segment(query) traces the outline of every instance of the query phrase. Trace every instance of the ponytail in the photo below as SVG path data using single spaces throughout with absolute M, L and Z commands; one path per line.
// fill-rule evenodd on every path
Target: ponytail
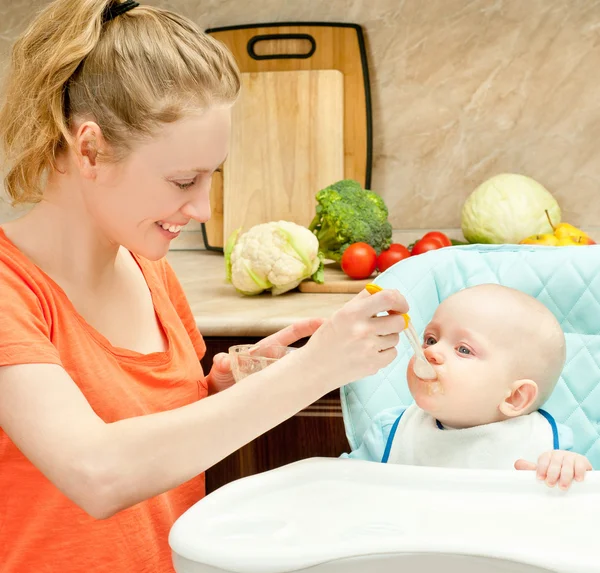
M 151 135 L 160 124 L 177 120 L 190 107 L 190 101 L 199 108 L 215 102 L 233 102 L 240 90 L 239 72 L 231 54 L 222 44 L 205 34 L 187 19 L 160 8 L 139 6 L 103 24 L 103 17 L 109 7 L 120 4 L 114 0 L 55 0 L 43 10 L 14 45 L 10 72 L 6 81 L 4 104 L 0 112 L 0 140 L 9 169 L 5 179 L 6 190 L 14 204 L 39 202 L 42 196 L 42 181 L 48 170 L 56 167 L 56 158 L 71 142 L 71 122 L 74 117 L 90 117 L 98 123 L 117 160 L 129 151 L 134 140 Z

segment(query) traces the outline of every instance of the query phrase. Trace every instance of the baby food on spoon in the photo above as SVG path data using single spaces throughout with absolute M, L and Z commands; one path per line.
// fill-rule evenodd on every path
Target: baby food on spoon
M 415 354 L 415 359 L 413 367 L 414 371 L 417 376 L 428 384 L 427 390 L 429 395 L 443 392 L 443 388 L 437 379 L 437 375 L 434 369 L 425 356 L 417 333 L 408 314 L 402 314 L 405 321 L 405 329 L 404 331 Z M 368 283 L 365 288 L 370 294 L 374 294 L 384 289 L 380 286 L 373 283 Z M 396 313 L 390 309 L 389 313 Z

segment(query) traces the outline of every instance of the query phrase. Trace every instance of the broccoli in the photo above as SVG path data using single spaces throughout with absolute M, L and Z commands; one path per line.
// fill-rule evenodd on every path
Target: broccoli
M 378 254 L 390 246 L 392 234 L 392 228 L 388 220 L 388 210 L 382 198 L 377 194 L 369 190 L 365 190 L 357 181 L 346 179 L 337 182 L 316 193 L 316 215 L 308 227 L 318 238 L 320 249 L 325 257 L 336 261 L 340 260 L 345 249 L 350 245 L 357 242 L 365 242 L 372 246 Z

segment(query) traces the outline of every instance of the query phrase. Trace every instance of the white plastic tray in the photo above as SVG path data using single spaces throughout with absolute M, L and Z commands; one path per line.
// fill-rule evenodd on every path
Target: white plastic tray
M 313 458 L 228 484 L 194 505 L 173 526 L 169 538 L 177 573 L 220 571 L 243 573 L 281 573 L 328 565 L 337 560 L 360 563 L 358 570 L 369 571 L 369 560 L 377 561 L 377 571 L 438 571 L 443 562 L 432 562 L 433 556 L 461 559 L 465 556 L 506 563 L 505 569 L 483 564 L 472 570 L 462 566 L 452 571 L 538 571 L 535 567 L 562 573 L 598 573 L 600 569 L 600 543 L 598 522 L 600 515 L 600 472 L 589 472 L 584 483 L 574 483 L 567 492 L 549 488 L 536 480 L 533 472 L 426 468 L 337 459 Z M 389 556 L 420 556 L 432 563 L 431 568 L 417 565 L 404 569 Z M 383 557 L 389 561 L 389 569 L 381 565 Z M 355 570 L 349 566 L 338 570 Z

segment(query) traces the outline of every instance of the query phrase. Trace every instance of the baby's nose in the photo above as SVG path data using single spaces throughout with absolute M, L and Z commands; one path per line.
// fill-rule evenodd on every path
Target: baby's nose
M 438 365 L 443 363 L 443 356 L 439 351 L 435 351 L 431 346 L 424 349 L 424 353 L 426 358 L 430 363 Z

